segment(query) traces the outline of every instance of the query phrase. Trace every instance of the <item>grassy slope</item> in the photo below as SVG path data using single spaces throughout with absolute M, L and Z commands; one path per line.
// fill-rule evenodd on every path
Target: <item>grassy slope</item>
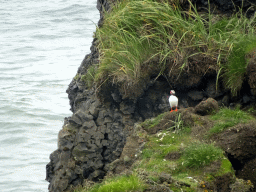
M 187 112 L 181 110 L 176 114 L 164 113 L 153 119 L 149 119 L 137 126 L 137 130 L 142 127 L 146 132 L 142 130 L 136 132 L 136 135 L 146 141 L 143 149 L 141 153 L 137 154 L 134 162 L 130 167 L 130 171 L 125 175 L 113 175 L 104 179 L 102 183 L 75 190 L 75 192 L 95 192 L 93 191 L 106 192 L 133 191 L 142 191 L 153 183 L 159 187 L 160 175 L 164 173 L 170 174 L 173 180 L 172 182 L 165 182 L 162 184 L 175 192 L 185 191 L 189 192 L 206 191 L 211 191 L 216 178 L 228 174 L 234 177 L 234 171 L 229 161 L 224 155 L 223 151 L 212 143 L 209 139 L 209 135 L 216 134 L 239 123 L 246 123 L 250 121 L 255 121 L 255 118 L 248 112 L 241 111 L 240 109 L 231 110 L 227 108 L 221 108 L 218 113 L 213 115 L 204 117 L 196 115 L 192 115 L 194 122 L 189 127 L 182 115 Z M 150 130 L 166 121 L 167 120 L 172 121 L 172 126 L 155 134 L 149 134 Z M 204 126 L 207 121 L 212 122 L 205 126 L 208 130 L 198 137 L 194 132 L 195 127 L 200 126 Z M 245 185 L 250 188 L 250 181 Z M 251 109 L 248 111 L 252 112 L 256 110 Z M 212 124 L 211 128 L 207 126 Z M 181 114 L 182 118 L 178 118 Z M 228 123 L 232 120 L 232 124 Z
M 85 82 L 92 86 L 94 81 L 98 86 L 107 81 L 118 83 L 127 89 L 132 88 L 132 89 L 142 81 L 154 75 L 163 75 L 171 80 L 174 72 L 185 70 L 187 71 L 191 70 L 199 75 L 203 75 L 210 69 L 214 69 L 218 75 L 223 75 L 226 87 L 230 89 L 234 96 L 241 89 L 247 65 L 246 55 L 256 47 L 255 24 L 255 17 L 248 19 L 239 13 L 228 18 L 226 16 L 214 15 L 210 13 L 198 13 L 192 5 L 190 10 L 186 11 L 181 10 L 178 3 L 172 3 L 166 0 L 125 0 L 115 5 L 110 13 L 105 13 L 104 26 L 96 30 L 96 37 L 99 43 L 100 58 L 100 62 L 99 66 L 91 66 L 88 73 L 82 77 Z

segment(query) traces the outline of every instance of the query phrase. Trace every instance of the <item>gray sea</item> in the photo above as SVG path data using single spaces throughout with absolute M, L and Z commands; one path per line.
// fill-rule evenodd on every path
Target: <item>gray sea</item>
M 49 160 L 50 153 L 57 149 L 57 135 L 63 124 L 63 118 L 71 115 L 68 97 L 65 91 L 72 79 L 75 75 L 78 68 L 85 55 L 89 53 L 92 40 L 93 33 L 96 29 L 96 24 L 99 19 L 99 13 L 96 7 L 96 0 L 46 0 L 42 1 L 32 0 L 1 0 L 0 3 L 0 191 L 17 192 L 48 192 L 48 182 L 45 181 L 46 171 L 45 167 Z

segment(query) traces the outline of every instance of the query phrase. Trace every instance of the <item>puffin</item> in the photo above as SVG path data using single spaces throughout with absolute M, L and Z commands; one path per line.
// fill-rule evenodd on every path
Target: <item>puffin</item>
M 178 99 L 175 95 L 175 91 L 173 90 L 171 90 L 170 93 L 169 101 L 171 109 L 170 113 L 173 112 L 173 108 L 173 107 L 177 107 L 176 108 L 174 111 L 178 112 L 176 111 L 178 111 L 177 106 L 178 108 Z

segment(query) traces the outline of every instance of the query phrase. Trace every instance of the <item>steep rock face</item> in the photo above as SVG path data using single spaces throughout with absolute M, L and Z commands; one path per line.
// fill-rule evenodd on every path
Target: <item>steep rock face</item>
M 153 88 L 154 92 L 147 91 L 144 96 L 137 101 L 138 105 L 132 100 L 127 99 L 123 100 L 119 92 L 114 87 L 110 87 L 106 92 L 104 102 L 101 102 L 97 97 L 95 89 L 88 89 L 83 80 L 74 78 L 70 84 L 67 90 L 73 115 L 65 119 L 64 124 L 58 135 L 58 149 L 50 155 L 50 161 L 46 167 L 47 172 L 46 179 L 49 183 L 49 191 L 60 192 L 68 190 L 71 185 L 75 185 L 82 184 L 84 179 L 98 180 L 104 177 L 107 165 L 116 159 L 120 157 L 130 128 L 137 120 L 151 117 L 156 115 L 164 110 L 168 110 L 167 95 L 159 97 L 154 97 L 161 86 L 165 86 L 167 82 L 157 83 L 160 87 L 156 88 L 156 84 L 150 81 L 149 86 Z M 85 74 L 89 66 L 98 63 L 98 52 L 96 48 L 97 39 L 94 39 L 91 48 L 91 53 L 86 56 L 78 70 L 78 74 Z M 108 1 L 98 1 L 97 8 L 101 11 L 103 8 L 107 10 L 110 6 Z M 98 25 L 102 24 L 103 14 Z
M 202 77 L 195 77 L 196 81 L 190 84 L 179 82 L 169 84 L 164 77 L 160 76 L 157 80 L 154 76 L 148 80 L 145 87 L 141 87 L 141 95 L 137 98 L 125 98 L 115 85 L 106 85 L 99 91 L 94 88 L 89 89 L 86 85 L 83 80 L 74 78 L 68 87 L 67 91 L 73 115 L 65 119 L 64 124 L 58 135 L 58 149 L 50 155 L 50 161 L 46 167 L 47 172 L 46 176 L 46 180 L 50 182 L 49 187 L 49 191 L 54 192 L 60 192 L 68 190 L 73 185 L 82 184 L 84 179 L 97 180 L 103 178 L 107 171 L 110 163 L 119 158 L 126 143 L 126 139 L 129 135 L 129 131 L 135 122 L 141 121 L 155 116 L 169 110 L 168 97 L 170 89 L 175 89 L 179 100 L 179 107 L 185 107 L 194 106 L 206 98 L 211 97 L 217 100 L 219 104 L 229 105 L 232 102 L 249 102 L 253 100 L 251 96 L 244 99 L 238 98 L 231 98 L 229 92 L 220 84 L 216 87 L 216 75 L 211 71 Z M 86 74 L 88 68 L 92 65 L 98 64 L 99 54 L 97 50 L 97 39 L 94 39 L 91 47 L 91 53 L 86 55 L 78 70 L 77 74 Z M 97 0 L 97 7 L 101 14 L 98 25 L 102 26 L 104 16 L 102 11 L 110 9 L 115 0 Z M 192 74 L 186 74 L 185 80 L 190 80 Z M 201 0 L 199 3 L 205 4 Z
M 156 91 L 151 93 L 151 89 L 141 98 L 135 103 L 128 99 L 123 100 L 117 97 L 115 93 L 111 94 L 112 99 L 107 102 L 103 105 L 96 96 L 96 91 L 86 90 L 76 95 L 82 95 L 84 96 L 79 98 L 86 98 L 86 100 L 80 100 L 78 103 L 74 102 L 74 112 L 72 116 L 66 119 L 62 129 L 59 133 L 58 140 L 58 149 L 52 153 L 50 157 L 51 161 L 47 166 L 47 179 L 50 183 L 49 188 L 50 191 L 65 191 L 71 185 L 81 184 L 85 178 L 98 181 L 97 180 L 102 178 L 108 170 L 107 168 L 109 164 L 120 157 L 130 129 L 136 121 L 151 117 L 168 110 L 167 94 L 153 97 L 154 95 L 158 95 L 156 87 L 152 84 L 152 90 Z

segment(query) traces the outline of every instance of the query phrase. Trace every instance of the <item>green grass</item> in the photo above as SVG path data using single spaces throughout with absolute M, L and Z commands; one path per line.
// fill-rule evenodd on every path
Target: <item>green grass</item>
M 154 75 L 158 75 L 163 74 L 167 77 L 171 77 L 173 68 L 186 69 L 189 65 L 189 58 L 199 56 L 208 58 L 214 61 L 219 71 L 218 75 L 223 74 L 227 86 L 235 96 L 241 87 L 245 71 L 246 65 L 245 54 L 255 47 L 255 25 L 254 18 L 248 19 L 240 13 L 234 15 L 230 18 L 210 14 L 199 14 L 194 8 L 192 4 L 192 11 L 182 11 L 178 4 L 171 5 L 164 1 L 161 3 L 151 0 L 127 0 L 119 3 L 114 7 L 110 13 L 105 13 L 104 25 L 96 31 L 96 36 L 99 41 L 100 61 L 94 80 L 100 85 L 107 80 L 124 85 L 127 87 L 134 87 L 134 85 Z
M 169 162 L 170 161 L 165 161 L 162 159 L 156 159 L 152 158 L 147 160 L 142 160 L 140 165 L 135 168 L 139 168 L 147 170 L 149 172 L 159 173 L 164 172 L 171 172 L 172 170 L 176 165 Z
M 156 117 L 152 119 L 149 119 L 145 120 L 142 124 L 141 122 L 141 126 L 145 128 L 145 129 L 149 129 L 154 127 L 158 124 L 159 124 L 163 117 L 164 117 L 165 113 L 161 113 L 163 114 L 160 114 Z
M 209 132 L 208 136 L 210 136 L 214 134 L 219 133 L 228 128 L 236 125 L 239 123 L 245 123 L 254 118 L 246 112 L 241 110 L 237 107 L 233 110 L 228 108 L 221 108 L 218 113 L 214 114 L 216 115 L 211 116 L 211 119 L 216 121 L 215 125 L 209 130 Z
M 225 120 L 230 119 L 239 120 L 243 120 L 243 119 L 245 120 L 252 119 L 252 117 L 250 117 L 248 113 L 243 111 L 239 109 L 239 106 L 238 106 L 234 109 L 232 109 L 224 107 L 219 110 L 216 114 L 211 116 L 211 119 L 214 120 Z
M 171 190 L 175 192 L 181 192 L 181 190 L 182 188 L 182 191 L 187 192 L 196 192 L 196 189 L 193 189 L 189 187 L 184 186 L 180 186 L 178 187 L 174 184 L 173 183 L 170 187 Z
M 171 172 L 176 165 L 175 163 L 171 163 L 171 162 L 165 159 L 165 157 L 168 153 L 177 151 L 181 148 L 181 143 L 185 144 L 191 142 L 191 138 L 189 136 L 189 131 L 185 129 L 182 129 L 178 134 L 173 132 L 167 131 L 166 130 L 158 133 L 154 135 L 148 135 L 147 140 L 148 140 L 143 149 L 141 155 L 141 161 L 137 166 L 136 164 L 136 169 L 141 168 L 146 170 L 146 171 L 159 173 L 167 171 Z
M 88 190 L 84 190 L 74 191 L 75 192 L 122 192 L 128 192 L 137 191 L 135 192 L 143 191 L 144 187 L 145 189 L 145 184 L 135 175 L 126 176 L 124 175 L 125 176 L 121 176 L 110 178 L 105 180 L 101 183 L 99 184 L 95 184 L 92 188 Z
M 148 137 L 148 141 L 145 145 L 141 155 L 141 162 L 135 166 L 137 170 L 138 169 L 145 169 L 146 171 L 159 173 L 164 172 L 171 172 L 176 168 L 177 164 L 177 163 L 166 160 L 165 157 L 168 153 L 172 152 L 176 152 L 180 150 L 181 146 L 186 145 L 186 144 L 191 142 L 191 138 L 190 138 L 188 133 L 186 132 L 172 133 L 168 131 L 163 131 L 159 134 L 153 135 Z
M 190 132 L 190 128 L 189 127 L 185 127 L 183 123 L 184 123 L 181 117 L 181 113 L 177 113 L 179 114 L 176 114 L 176 117 L 174 122 L 173 120 L 174 126 L 171 127 L 166 130 L 175 130 L 175 133 L 179 133 Z
M 180 147 L 184 145 L 191 142 L 190 133 L 192 128 L 188 127 L 184 127 L 182 123 L 179 123 L 181 120 L 180 116 L 177 116 L 176 120 L 179 126 L 177 130 L 177 124 L 175 124 L 175 131 L 173 131 L 173 127 L 169 128 L 171 130 L 164 130 L 153 135 L 148 135 L 148 141 L 145 145 L 141 155 L 142 161 L 136 168 L 142 168 L 148 171 L 154 171 L 159 173 L 167 170 L 171 171 L 176 165 L 165 159 L 165 157 L 168 153 L 173 152 L 179 151 Z M 146 129 L 152 128 L 160 123 L 166 113 L 162 113 L 156 117 L 156 118 L 144 121 L 141 125 Z
M 184 126 L 182 118 L 181 113 L 177 113 L 174 121 L 172 121 L 174 125 L 173 126 L 166 129 L 171 131 L 175 130 L 175 133 L 190 133 L 191 130 L 190 127 L 186 126 Z M 156 117 L 151 119 L 148 119 L 141 123 L 140 125 L 147 130 L 148 130 L 155 127 L 156 126 L 162 121 L 169 112 L 165 112 L 165 113 L 160 114 Z M 171 121 L 170 119 L 169 121 Z
M 230 88 L 233 95 L 237 95 L 237 93 L 241 88 L 245 77 L 246 70 L 248 63 L 246 59 L 246 55 L 252 51 L 256 46 L 256 36 L 254 35 L 252 36 L 247 36 L 243 38 L 239 41 L 233 44 L 233 46 L 232 51 L 228 57 L 228 60 L 227 65 L 224 65 L 225 75 L 225 79 L 226 87 Z
M 211 135 L 213 134 L 222 132 L 224 130 L 237 124 L 237 122 L 230 120 L 225 121 L 227 122 L 219 122 L 214 125 L 209 131 L 210 136 Z
M 218 173 L 219 176 L 230 172 L 233 171 L 234 173 L 234 170 L 233 170 L 231 162 L 226 158 L 224 158 L 223 160 L 222 158 L 221 164 L 222 162 L 220 170 Z
M 163 172 L 171 174 L 174 179 L 183 183 L 190 185 L 190 188 L 183 188 L 183 190 L 188 191 L 196 191 L 198 184 L 193 180 L 188 179 L 191 177 L 198 177 L 202 178 L 206 177 L 204 171 L 204 167 L 210 164 L 214 161 L 221 160 L 221 166 L 219 170 L 216 170 L 215 174 L 208 175 L 209 179 L 226 173 L 231 171 L 232 169 L 231 163 L 224 157 L 223 152 L 220 148 L 216 147 L 212 144 L 209 144 L 197 142 L 193 142 L 192 138 L 187 134 L 183 133 L 183 135 L 173 133 L 164 135 L 163 140 L 160 140 L 164 134 L 157 136 L 150 136 L 148 142 L 142 152 L 141 161 L 135 166 L 135 171 L 138 169 L 146 170 L 148 172 L 152 174 L 159 174 Z M 182 152 L 182 156 L 176 160 L 166 160 L 165 157 L 168 153 L 173 152 L 178 152 L 178 151 Z M 176 191 L 176 187 L 171 185 L 169 189 Z M 168 133 L 167 131 L 162 133 Z M 180 149 L 185 148 L 182 150 Z
M 96 69 L 97 71 L 96 66 L 93 65 L 89 67 L 86 74 L 81 76 L 81 80 L 85 82 L 86 83 L 88 87 L 92 87 L 95 80 L 96 71 Z
M 222 157 L 223 151 L 219 148 L 216 147 L 212 144 L 198 143 L 194 143 L 186 147 L 183 153 L 182 157 L 184 160 L 184 166 L 190 168 L 199 168 L 203 166 L 208 165 L 215 160 L 220 159 L 218 158 Z
M 167 135 L 159 135 L 159 137 L 155 137 L 153 136 L 149 137 L 149 141 L 146 143 L 145 148 L 142 152 L 142 158 L 145 159 L 153 158 L 158 159 L 163 159 L 165 155 L 172 151 L 176 151 L 179 148 L 180 142 L 183 136 L 185 138 L 184 134 L 182 137 L 178 135 L 169 133 L 165 134 Z M 166 133 L 165 131 L 164 134 Z
M 74 192 L 96 192 L 138 191 L 142 191 L 146 188 L 145 179 L 141 180 L 139 175 L 144 176 L 146 175 L 146 180 L 149 179 L 158 184 L 160 173 L 166 173 L 171 174 L 173 179 L 179 183 L 187 184 L 181 186 L 171 183 L 169 186 L 170 189 L 177 192 L 181 189 L 184 191 L 198 191 L 198 181 L 202 181 L 213 182 L 217 177 L 230 172 L 233 174 L 232 170 L 232 166 L 228 159 L 224 157 L 223 150 L 217 147 L 212 144 L 208 144 L 198 141 L 190 135 L 190 128 L 182 128 L 178 133 L 176 132 L 165 130 L 152 135 L 148 134 L 144 147 L 141 154 L 131 168 L 133 174 L 128 176 L 124 175 L 120 176 L 115 176 L 111 178 L 104 179 L 102 183 L 94 184 L 93 187 L 82 188 Z M 247 113 L 242 111 L 237 107 L 234 111 L 227 108 L 221 108 L 216 114 L 209 117 L 213 120 L 222 121 L 232 118 L 241 120 L 242 119 L 250 119 Z M 147 128 L 155 126 L 163 119 L 165 112 L 152 120 L 143 122 Z M 177 154 L 179 151 L 181 155 L 178 159 L 166 159 L 166 155 L 173 152 Z M 205 168 L 209 165 L 216 166 L 216 170 L 207 172 L 205 172 Z M 220 168 L 218 164 L 210 164 L 214 162 L 220 162 Z
M 248 113 L 252 114 L 256 113 L 256 111 L 255 107 L 251 107 L 248 109 Z

